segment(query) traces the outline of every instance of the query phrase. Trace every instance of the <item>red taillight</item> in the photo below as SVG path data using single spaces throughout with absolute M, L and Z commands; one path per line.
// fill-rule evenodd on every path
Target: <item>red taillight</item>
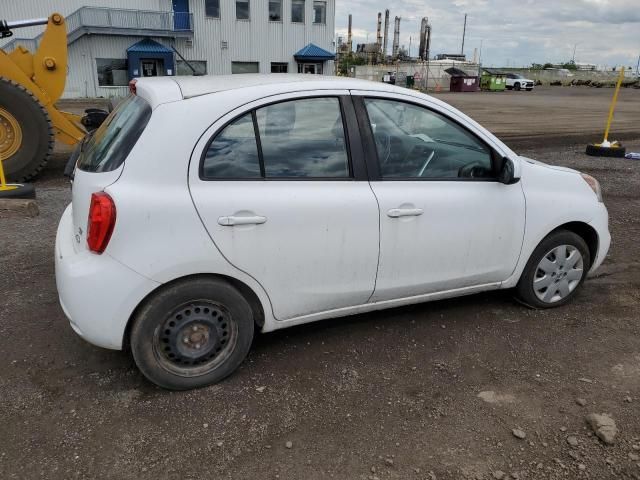
M 129 92 L 134 95 L 136 95 L 137 91 L 136 90 L 136 85 L 137 79 L 131 79 L 128 85 L 129 87 Z
M 111 197 L 105 192 L 92 193 L 88 219 L 87 238 L 88 247 L 92 251 L 101 254 L 106 248 L 108 244 L 115 225 L 116 217 L 116 207 Z

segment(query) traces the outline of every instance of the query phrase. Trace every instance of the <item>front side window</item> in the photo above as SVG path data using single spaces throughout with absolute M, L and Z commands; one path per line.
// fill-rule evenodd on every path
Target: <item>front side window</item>
M 204 178 L 216 178 L 220 179 L 239 178 L 260 178 L 261 174 L 258 150 L 252 114 L 248 113 L 240 117 L 229 124 L 214 138 L 206 152 L 202 166 L 202 173 Z
M 269 0 L 268 6 L 269 10 L 269 21 L 282 21 L 282 0 Z
M 291 22 L 298 23 L 304 23 L 304 16 L 305 4 L 304 0 L 292 0 L 291 15 Z
M 114 59 L 96 58 L 96 66 L 99 86 L 128 86 L 129 80 L 126 59 Z
M 467 130 L 442 115 L 422 107 L 400 101 L 381 99 L 364 99 L 376 147 L 381 177 L 390 178 L 418 179 L 422 178 L 435 179 L 492 178 L 495 176 L 490 148 Z
M 326 1 L 319 1 L 315 0 L 313 4 L 314 13 L 314 17 L 313 24 L 326 24 Z
M 209 145 L 202 162 L 202 178 L 207 179 L 260 179 L 294 179 L 299 178 L 338 179 L 351 178 L 349 160 L 339 99 L 333 97 L 301 99 L 272 104 L 247 113 L 230 123 L 217 134 Z
M 249 4 L 249 0 L 236 0 L 236 20 L 249 20 L 250 8 Z
M 220 0 L 205 0 L 205 15 L 209 17 L 213 17 L 218 18 L 220 17 Z
M 312 98 L 278 103 L 258 109 L 256 113 L 266 177 L 271 178 L 286 177 L 349 178 L 349 166 L 342 117 L 338 98 Z

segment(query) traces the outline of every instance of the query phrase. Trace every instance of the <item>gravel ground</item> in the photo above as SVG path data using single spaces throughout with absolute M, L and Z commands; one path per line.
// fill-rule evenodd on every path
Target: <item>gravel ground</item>
M 587 281 L 574 303 L 549 311 L 533 311 L 514 303 L 509 292 L 495 292 L 327 321 L 258 336 L 247 360 L 235 375 L 218 385 L 192 392 L 170 393 L 152 386 L 138 373 L 129 354 L 91 347 L 73 333 L 58 305 L 53 272 L 53 241 L 58 218 L 71 196 L 66 182 L 60 177 L 65 155 L 59 153 L 37 185 L 41 216 L 34 218 L 0 217 L 0 352 L 0 478 L 214 479 L 471 479 L 640 478 L 640 216 L 640 161 L 585 157 L 583 144 L 563 143 L 561 138 L 532 149 L 532 138 L 507 138 L 523 154 L 549 163 L 577 168 L 600 178 L 610 213 L 613 242 L 610 254 L 596 277 Z M 618 431 L 611 446 L 598 439 L 584 418 L 591 413 L 606 413 L 614 420 Z M 630 150 L 640 151 L 640 132 L 626 142 Z M 484 124 L 483 111 L 461 107 Z M 517 111 L 520 98 L 509 94 Z M 509 100 L 500 107 L 509 112 Z

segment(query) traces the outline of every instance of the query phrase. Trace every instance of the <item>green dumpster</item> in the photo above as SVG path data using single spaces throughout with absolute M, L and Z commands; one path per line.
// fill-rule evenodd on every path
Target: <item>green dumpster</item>
M 506 87 L 506 74 L 492 70 L 487 69 L 483 69 L 481 77 L 481 90 L 488 91 L 504 91 Z

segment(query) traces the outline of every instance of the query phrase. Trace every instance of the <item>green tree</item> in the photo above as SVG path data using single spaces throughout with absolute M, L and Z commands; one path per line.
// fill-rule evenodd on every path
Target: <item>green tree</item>
M 345 55 L 340 59 L 338 67 L 338 72 L 340 75 L 349 76 L 349 69 L 354 66 L 360 65 L 364 65 L 366 62 L 365 58 L 359 56 L 355 56 L 351 53 Z
M 577 67 L 574 61 L 569 61 L 562 64 L 562 68 L 569 70 L 577 70 Z

